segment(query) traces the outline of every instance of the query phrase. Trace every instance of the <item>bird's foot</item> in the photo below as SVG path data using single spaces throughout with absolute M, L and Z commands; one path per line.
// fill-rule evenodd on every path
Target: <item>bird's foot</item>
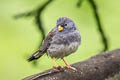
M 77 71 L 77 69 L 69 65 L 66 65 L 66 67 L 75 71 Z
M 69 65 L 64 59 L 63 57 L 62 59 L 64 62 L 67 68 L 71 69 L 75 71 L 77 71 L 77 69 Z
M 62 66 L 54 66 L 53 68 L 58 71 L 64 71 L 64 67 Z

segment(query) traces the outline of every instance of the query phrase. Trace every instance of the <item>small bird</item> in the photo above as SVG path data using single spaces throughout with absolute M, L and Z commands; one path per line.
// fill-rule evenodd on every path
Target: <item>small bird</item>
M 45 54 L 48 54 L 46 55 L 50 56 L 54 63 L 54 68 L 58 68 L 59 67 L 56 63 L 57 58 L 58 59 L 62 59 L 64 62 L 66 66 L 66 67 L 71 69 L 75 70 L 77 69 L 71 66 L 65 61 L 64 57 L 65 57 L 73 53 L 77 50 L 79 45 L 80 45 L 81 41 L 81 36 L 79 30 L 77 28 L 75 23 L 69 18 L 65 17 L 62 17 L 58 19 L 55 27 L 51 30 L 43 41 L 39 49 L 40 50 L 38 50 L 27 60 L 30 61 L 36 60 Z

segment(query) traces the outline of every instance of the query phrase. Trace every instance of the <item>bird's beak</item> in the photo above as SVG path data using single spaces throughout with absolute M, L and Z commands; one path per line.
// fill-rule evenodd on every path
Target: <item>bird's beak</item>
M 63 28 L 60 24 L 58 27 L 58 31 L 63 31 L 64 30 L 64 26 Z

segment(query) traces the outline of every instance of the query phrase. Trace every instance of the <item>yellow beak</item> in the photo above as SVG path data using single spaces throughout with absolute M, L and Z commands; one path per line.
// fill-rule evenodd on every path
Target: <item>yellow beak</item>
M 58 31 L 63 31 L 64 30 L 64 26 L 63 28 L 60 24 L 58 27 Z

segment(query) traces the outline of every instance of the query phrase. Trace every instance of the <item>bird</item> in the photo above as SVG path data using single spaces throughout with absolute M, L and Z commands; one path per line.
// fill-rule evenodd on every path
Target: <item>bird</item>
M 78 30 L 76 25 L 74 21 L 71 19 L 67 17 L 61 17 L 57 19 L 56 26 L 50 31 L 41 44 L 40 48 L 34 53 L 33 52 L 32 56 L 29 57 L 28 61 L 31 61 L 39 59 L 39 58 L 45 54 L 48 56 L 50 56 L 54 64 L 54 68 L 58 69 L 56 68 L 60 67 L 56 64 L 56 60 L 59 59 L 63 60 L 63 62 L 64 62 L 66 66 L 64 66 L 70 69 L 76 70 L 77 69 L 73 67 L 65 61 L 64 57 L 66 57 L 73 53 L 77 51 L 78 48 L 81 43 L 81 38 L 80 31 Z

